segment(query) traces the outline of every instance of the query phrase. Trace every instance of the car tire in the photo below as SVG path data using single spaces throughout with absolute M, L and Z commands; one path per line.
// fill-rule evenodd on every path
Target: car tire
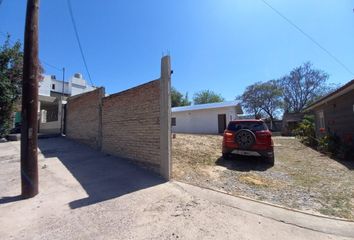
M 222 153 L 222 158 L 226 160 L 230 159 L 230 154 L 228 153 Z
M 270 157 L 266 157 L 265 159 L 266 163 L 270 165 L 270 166 L 274 166 L 275 160 L 274 156 Z

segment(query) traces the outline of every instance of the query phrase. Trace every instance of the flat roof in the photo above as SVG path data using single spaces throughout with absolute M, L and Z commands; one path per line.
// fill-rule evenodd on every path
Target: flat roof
M 321 98 L 308 106 L 308 107 L 304 109 L 304 112 L 311 110 L 325 103 L 338 97 L 347 93 L 352 90 L 354 90 L 354 79 L 352 80 L 346 84 L 334 91 Z
M 242 110 L 242 109 L 239 101 L 226 101 L 224 102 L 212 103 L 204 104 L 200 104 L 192 105 L 188 106 L 176 107 L 171 108 L 171 111 L 174 112 L 195 111 L 198 110 L 212 109 L 230 107 L 236 107 L 238 115 L 239 114 L 243 113 Z

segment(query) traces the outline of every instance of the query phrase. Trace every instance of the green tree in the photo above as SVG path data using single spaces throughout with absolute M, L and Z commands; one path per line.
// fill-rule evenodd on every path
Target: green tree
M 243 94 L 237 97 L 236 96 L 236 100 L 240 100 L 243 108 L 247 111 L 245 112 L 251 113 L 253 114 L 255 118 L 259 118 L 262 114 L 262 109 L 261 107 L 262 103 L 261 98 L 260 98 L 258 89 L 261 82 L 257 82 L 257 83 L 247 86 L 246 89 Z
M 194 104 L 204 104 L 209 103 L 222 102 L 226 100 L 221 96 L 221 95 L 214 92 L 210 90 L 205 90 L 195 93 L 193 98 Z
M 13 114 L 15 106 L 19 101 L 22 87 L 22 75 L 23 57 L 23 53 L 21 49 L 21 43 L 18 41 L 12 45 L 10 43 L 10 36 L 7 36 L 7 38 L 2 46 L 0 46 L 0 136 L 2 137 L 8 133 L 11 127 L 12 114 Z
M 187 93 L 184 95 L 177 90 L 176 88 L 172 87 L 171 90 L 171 107 L 187 106 L 191 105 L 191 103 L 188 98 L 188 93 Z
M 266 114 L 270 119 L 272 126 L 276 116 L 283 103 L 282 100 L 282 92 L 279 86 L 278 87 L 278 82 L 274 80 L 271 80 L 266 82 L 258 82 L 247 87 L 244 93 L 240 96 L 235 99 L 241 100 L 241 102 L 246 111 L 254 113 L 256 118 L 262 114 Z

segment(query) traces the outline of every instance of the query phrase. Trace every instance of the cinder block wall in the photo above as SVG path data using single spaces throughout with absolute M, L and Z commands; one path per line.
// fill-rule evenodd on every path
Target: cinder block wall
M 156 80 L 110 96 L 103 99 L 102 130 L 103 141 L 102 142 L 102 151 L 112 154 L 132 159 L 146 163 L 157 169 L 160 167 L 160 81 Z
M 104 95 L 104 88 L 100 88 L 93 91 L 75 96 L 69 98 L 67 102 L 66 113 L 66 135 L 67 137 L 78 141 L 88 145 L 96 149 L 100 149 L 101 143 L 101 112 L 102 98 Z

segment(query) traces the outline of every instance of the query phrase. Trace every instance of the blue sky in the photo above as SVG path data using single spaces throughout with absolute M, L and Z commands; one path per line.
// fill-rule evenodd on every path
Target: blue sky
M 276 14 L 260 0 L 245 1 L 235 0 L 109 0 L 102 1 L 85 0 L 72 0 L 72 5 L 85 54 L 94 85 L 105 86 L 108 93 L 114 93 L 159 77 L 161 56 L 164 51 L 171 54 L 173 71 L 172 84 L 182 92 L 188 92 L 191 97 L 198 90 L 209 89 L 221 94 L 228 100 L 232 100 L 244 91 L 245 87 L 255 82 L 279 78 L 307 60 L 313 62 L 314 66 L 324 70 L 330 74 L 329 82 L 342 84 L 354 78 L 352 75 L 287 22 Z M 333 1 L 327 0 L 298 0 L 294 1 L 274 0 L 266 0 L 309 34 L 354 72 L 354 1 L 350 0 Z M 78 71 L 87 77 L 71 23 L 66 0 L 41 0 L 40 15 L 40 59 L 59 67 L 65 67 L 69 76 Z M 13 39 L 23 39 L 26 0 L 4 0 L 0 8 L 0 31 L 12 33 Z M 44 65 L 46 73 L 61 76 L 61 72 Z M 5 38 L 0 35 L 0 42 Z

